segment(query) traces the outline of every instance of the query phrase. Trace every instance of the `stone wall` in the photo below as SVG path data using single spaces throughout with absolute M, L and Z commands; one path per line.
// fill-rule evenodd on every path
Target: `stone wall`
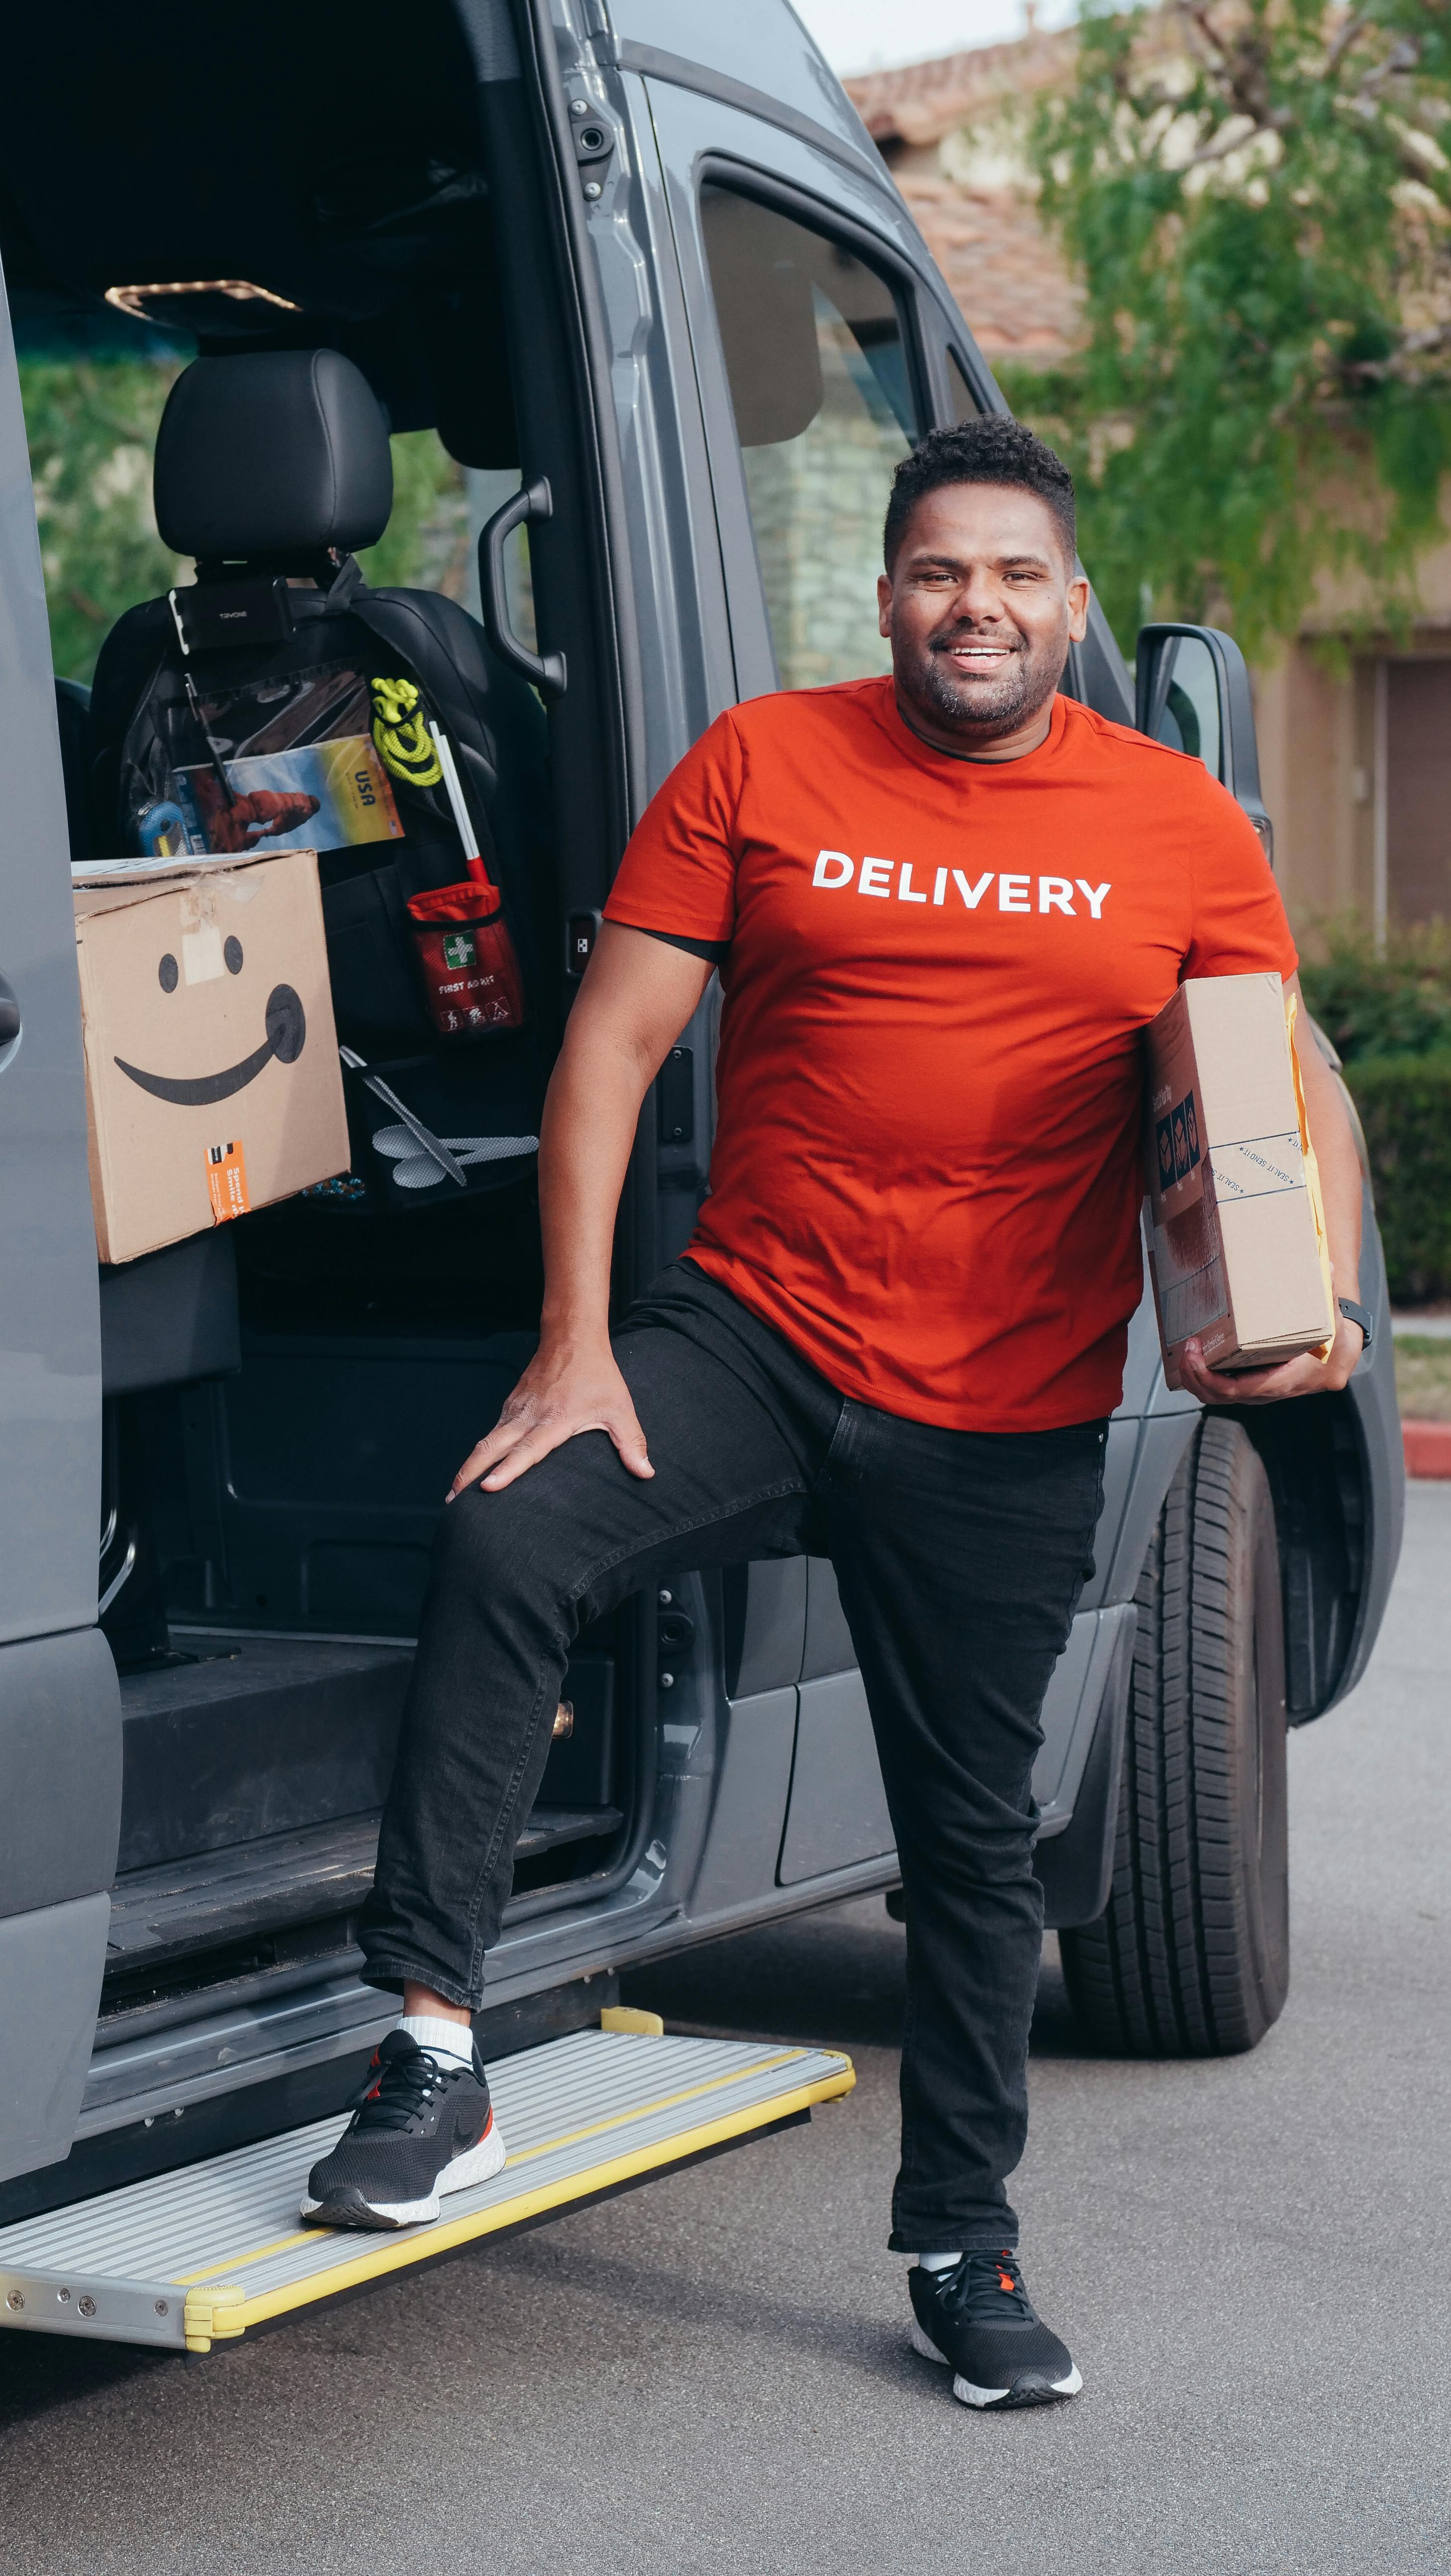
M 882 568 L 881 533 L 893 466 L 908 444 L 859 352 L 845 353 L 828 327 L 822 334 L 823 404 L 808 428 L 795 439 L 743 451 L 747 486 L 782 686 L 816 686 L 890 670 L 890 650 L 877 631 L 876 580 Z

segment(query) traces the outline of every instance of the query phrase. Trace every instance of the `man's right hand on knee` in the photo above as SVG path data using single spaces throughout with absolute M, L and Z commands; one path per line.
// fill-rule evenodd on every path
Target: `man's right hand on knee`
M 564 1041 L 549 1084 L 540 1131 L 539 1192 L 546 1284 L 539 1350 L 508 1400 L 495 1429 L 470 1452 L 445 1500 L 452 1502 L 471 1483 L 499 1492 L 568 1440 L 595 1429 L 606 1432 L 631 1476 L 646 1480 L 654 1474 L 633 1402 L 609 1344 L 607 1323 L 616 1214 L 645 1094 L 668 1050 L 698 1004 L 713 971 L 709 961 L 613 921 L 603 926 L 568 1020 Z
M 590 1351 L 540 1349 L 507 1400 L 495 1429 L 474 1447 L 460 1469 L 446 1498 L 449 1503 L 471 1484 L 481 1484 L 485 1492 L 501 1491 L 555 1449 L 583 1433 L 599 1429 L 609 1436 L 629 1473 L 644 1480 L 655 1474 L 630 1393 L 608 1342 Z

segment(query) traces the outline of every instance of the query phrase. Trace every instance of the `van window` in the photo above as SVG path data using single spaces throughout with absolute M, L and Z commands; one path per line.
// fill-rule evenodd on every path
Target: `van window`
M 88 684 L 103 640 L 115 620 L 138 600 L 155 595 L 193 575 L 160 541 L 152 508 L 151 463 L 157 428 L 170 387 L 194 350 L 181 336 L 152 332 L 105 317 L 92 329 L 16 331 L 19 380 L 25 416 L 56 676 Z
M 947 352 L 947 369 L 954 421 L 959 424 L 975 420 L 980 416 L 980 410 L 965 371 L 955 352 L 949 348 Z
M 195 345 L 183 336 L 115 322 L 109 316 L 89 330 L 73 325 L 65 333 L 17 331 L 19 365 L 56 676 L 88 684 L 106 633 L 126 608 L 194 578 L 193 566 L 170 553 L 157 533 L 152 503 L 152 457 L 162 408 Z M 479 615 L 477 539 L 483 524 L 520 484 L 519 470 L 466 468 L 449 454 L 434 428 L 394 433 L 394 508 L 383 538 L 359 557 L 371 586 L 438 589 Z M 514 632 L 533 649 L 534 614 L 526 531 L 517 530 L 506 548 L 506 577 Z
M 481 616 L 477 542 L 485 522 L 518 490 L 522 478 L 518 467 L 480 468 L 461 465 L 448 452 L 435 429 L 395 432 L 391 440 L 395 494 L 389 525 L 376 545 L 359 552 L 358 563 L 370 586 L 437 590 L 458 601 L 476 620 Z M 527 529 L 514 530 L 505 548 L 506 593 L 514 635 L 531 650 L 537 650 Z
M 779 677 L 785 688 L 819 685 L 889 670 L 890 649 L 877 632 L 876 580 L 882 566 L 881 535 L 892 470 L 919 435 L 901 312 L 889 284 L 841 243 L 734 189 L 707 185 L 701 200 L 705 243 Z

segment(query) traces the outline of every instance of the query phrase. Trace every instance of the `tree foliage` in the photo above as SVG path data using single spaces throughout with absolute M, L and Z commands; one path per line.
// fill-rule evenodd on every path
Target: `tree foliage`
M 1084 556 L 1125 646 L 1144 614 L 1230 622 L 1252 659 L 1298 629 L 1323 574 L 1352 575 L 1362 624 L 1405 622 L 1417 552 L 1441 537 L 1440 486 L 1451 461 L 1451 0 L 1377 0 L 1327 7 L 1324 0 L 1175 0 L 1130 16 L 1084 0 L 1074 86 L 1038 111 L 1030 142 L 1044 220 L 1058 233 L 1084 290 L 1084 346 L 1053 370 L 1005 369 L 1008 398 L 1062 447 L 1080 479 Z
M 179 363 L 171 360 L 47 359 L 21 359 L 20 372 L 55 668 L 57 675 L 89 682 L 103 638 L 123 609 L 156 595 L 190 573 L 159 539 L 152 507 L 151 464 L 157 425 Z

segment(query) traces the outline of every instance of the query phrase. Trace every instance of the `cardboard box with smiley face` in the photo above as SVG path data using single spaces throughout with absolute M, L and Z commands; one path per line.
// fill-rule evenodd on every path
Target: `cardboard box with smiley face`
M 308 850 L 195 864 L 123 862 L 76 873 L 75 894 L 93 1202 L 100 1259 L 118 1264 L 277 1200 L 347 1169 L 349 1148 L 327 966 L 316 855 Z

